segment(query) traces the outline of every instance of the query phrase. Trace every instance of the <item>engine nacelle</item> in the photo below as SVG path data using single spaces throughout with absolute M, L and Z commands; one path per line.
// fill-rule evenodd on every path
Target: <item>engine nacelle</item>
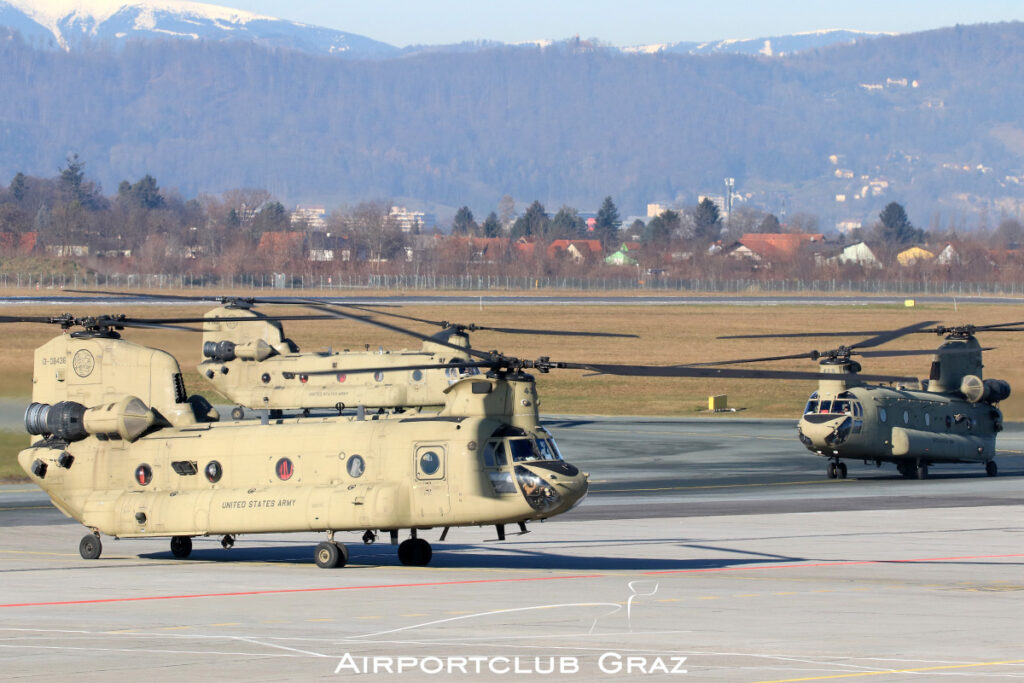
M 226 362 L 236 359 L 262 361 L 274 354 L 274 349 L 265 340 L 258 339 L 242 344 L 237 344 L 227 340 L 218 342 L 208 341 L 203 343 L 203 355 L 215 361 Z
M 983 380 L 976 375 L 967 375 L 962 378 L 960 390 L 968 401 L 972 403 L 984 402 L 989 403 L 997 403 L 1007 399 L 1010 395 L 1010 385 L 1005 380 L 989 379 Z
M 74 401 L 63 401 L 53 405 L 33 402 L 27 409 L 25 415 L 25 425 L 28 432 L 35 435 L 50 435 L 68 442 L 79 441 L 90 435 L 106 438 L 120 438 L 130 442 L 134 441 L 154 425 L 157 416 L 138 397 L 128 396 L 116 402 L 90 408 Z

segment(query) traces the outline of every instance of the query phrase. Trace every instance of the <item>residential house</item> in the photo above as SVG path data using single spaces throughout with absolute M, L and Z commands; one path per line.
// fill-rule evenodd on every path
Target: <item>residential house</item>
M 918 246 L 913 246 L 900 252 L 896 256 L 897 262 L 902 266 L 911 266 L 918 262 L 932 260 L 936 257 L 933 252 Z
M 952 244 L 947 243 L 935 258 L 935 262 L 940 265 L 959 265 L 961 260 L 958 252 L 954 248 Z
M 550 259 L 555 258 L 563 254 L 576 263 L 581 263 L 585 261 L 600 258 L 603 252 L 600 240 L 574 239 L 576 240 L 560 239 L 550 243 L 546 251 L 546 256 Z
M 836 262 L 840 264 L 856 264 L 864 267 L 881 268 L 882 264 L 873 251 L 865 242 L 861 241 L 854 244 L 843 247 L 839 253 L 828 260 L 829 263 Z
M 771 263 L 784 263 L 793 261 L 801 249 L 807 245 L 824 242 L 824 234 L 814 233 L 746 233 L 739 240 L 739 244 L 759 257 L 755 260 Z M 735 256 L 740 252 L 738 248 L 732 251 Z
M 618 266 L 631 265 L 637 265 L 636 259 L 629 255 L 631 243 L 622 243 L 618 250 L 607 256 L 604 260 L 605 264 Z M 640 245 L 633 243 L 634 250 Z

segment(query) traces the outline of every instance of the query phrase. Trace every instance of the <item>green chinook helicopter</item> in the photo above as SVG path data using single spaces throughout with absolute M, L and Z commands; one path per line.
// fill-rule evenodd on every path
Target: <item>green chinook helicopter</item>
M 830 478 L 845 478 L 848 470 L 844 459 L 876 463 L 892 462 L 903 477 L 926 479 L 931 465 L 945 463 L 982 463 L 988 476 L 996 476 L 996 436 L 1003 428 L 1003 418 L 997 404 L 1010 396 L 1010 385 L 1002 379 L 983 379 L 982 348 L 974 335 L 978 332 L 1024 331 L 1021 322 L 988 325 L 934 326 L 934 320 L 887 332 L 835 332 L 729 336 L 722 339 L 878 335 L 870 339 L 834 350 L 720 362 L 724 364 L 772 361 L 805 358 L 818 361 L 821 371 L 818 389 L 811 394 L 798 424 L 798 438 L 809 451 L 828 459 L 827 474 Z M 933 355 L 929 377 L 925 380 L 886 386 L 868 384 L 854 355 L 867 357 L 923 355 Z M 904 335 L 917 333 L 945 334 L 945 341 L 935 351 L 863 351 Z

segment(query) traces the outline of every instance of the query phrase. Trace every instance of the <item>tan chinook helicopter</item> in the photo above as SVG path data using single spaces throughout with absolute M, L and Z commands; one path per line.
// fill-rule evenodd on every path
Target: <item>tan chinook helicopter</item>
M 401 409 L 444 405 L 447 387 L 465 377 L 479 374 L 479 369 L 469 364 L 470 332 L 487 331 L 506 334 L 636 338 L 634 334 L 482 326 L 432 320 L 401 314 L 365 304 L 327 300 L 280 297 L 199 297 L 129 293 L 112 293 L 117 296 L 164 301 L 220 301 L 222 306 L 205 313 L 202 341 L 203 360 L 196 369 L 224 396 L 236 405 L 230 415 L 241 420 L 245 408 L 271 411 L 276 418 L 281 411 L 333 408 Z M 326 317 L 350 319 L 407 335 L 410 331 L 371 317 L 379 315 L 441 327 L 441 331 L 429 336 L 415 335 L 422 343 L 418 349 L 337 351 L 303 352 L 284 332 L 279 316 L 273 316 L 251 309 L 256 304 L 299 305 L 313 308 Z M 389 368 L 425 364 L 428 369 L 394 370 Z M 71 290 L 78 293 L 112 295 L 108 292 Z M 378 368 L 375 372 L 357 372 L 369 367 Z
M 821 372 L 818 389 L 811 394 L 798 424 L 798 437 L 808 450 L 829 460 L 826 472 L 831 479 L 847 477 L 846 459 L 876 463 L 893 462 L 904 477 L 926 479 L 931 465 L 941 463 L 982 463 L 988 476 L 997 476 L 995 457 L 996 436 L 1003 428 L 1002 413 L 996 405 L 1011 395 L 1007 381 L 983 378 L 982 348 L 974 335 L 980 331 L 1024 331 L 1020 322 L 990 325 L 935 326 L 932 320 L 889 332 L 838 332 L 732 336 L 728 338 L 842 336 L 879 335 L 866 341 L 824 352 L 816 351 L 794 355 L 727 361 L 721 363 L 754 362 L 807 358 L 819 361 Z M 909 385 L 884 386 L 867 384 L 859 373 L 862 366 L 850 356 L 901 356 L 933 354 L 929 379 Z M 933 351 L 860 351 L 910 333 L 946 334 L 944 343 Z
M 26 430 L 38 438 L 18 455 L 19 464 L 62 512 L 90 529 L 78 547 L 83 558 L 96 559 L 102 551 L 101 533 L 117 538 L 170 537 L 171 552 L 180 559 L 190 555 L 193 537 L 220 536 L 226 549 L 238 534 L 322 531 L 327 539 L 316 546 L 315 561 L 321 567 L 343 566 L 349 551 L 334 538 L 339 531 L 359 531 L 367 544 L 385 530 L 396 543 L 401 529 L 409 529 L 409 537 L 397 547 L 402 564 L 425 565 L 433 557 L 430 543 L 417 535 L 420 530 L 443 526 L 442 541 L 451 527 L 493 525 L 503 540 L 506 525 L 553 517 L 574 508 L 587 494 L 589 476 L 564 460 L 551 434 L 540 424 L 535 380 L 526 370 L 576 369 L 615 375 L 808 379 L 818 373 L 556 362 L 544 357 L 532 361 L 470 349 L 471 365 L 487 373 L 462 378 L 447 388 L 442 411 L 318 416 L 219 422 L 217 413 L 202 396 L 187 396 L 178 362 L 168 353 L 121 339 L 117 331 L 129 327 L 159 327 L 163 321 L 112 316 L 77 318 L 67 315 L 51 318 L 3 318 L 3 322 L 46 322 L 83 330 L 57 336 L 35 351 L 32 403 L 25 414 Z M 390 370 L 439 369 L 437 364 L 386 368 Z M 174 324 L 203 320 L 180 318 Z

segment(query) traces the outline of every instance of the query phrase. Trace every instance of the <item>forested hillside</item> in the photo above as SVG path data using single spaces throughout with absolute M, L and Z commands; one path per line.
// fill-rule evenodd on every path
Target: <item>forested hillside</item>
M 19 172 L 50 177 L 75 152 L 108 190 L 124 179 L 151 174 L 186 196 L 243 187 L 264 188 L 284 203 L 313 202 L 328 205 L 385 197 L 428 206 L 469 206 L 483 216 L 507 193 L 523 206 L 533 200 L 594 210 L 604 196 L 613 194 L 625 214 L 639 213 L 650 200 L 695 202 L 699 193 L 722 193 L 722 178 L 735 177 L 737 190 L 768 211 L 811 212 L 825 223 L 848 215 L 871 216 L 893 198 L 904 203 L 919 224 L 962 217 L 975 210 L 1004 211 L 1024 195 L 1024 130 L 1019 113 L 1024 105 L 1024 23 L 953 28 L 873 40 L 780 58 L 719 55 L 623 54 L 575 41 L 547 48 L 499 47 L 474 52 L 425 54 L 380 61 L 349 61 L 241 44 L 162 42 L 132 43 L 120 51 L 94 46 L 69 53 L 35 49 L 14 33 L 0 38 L 0 183 Z M 882 180 L 881 191 L 853 197 L 868 180 Z

